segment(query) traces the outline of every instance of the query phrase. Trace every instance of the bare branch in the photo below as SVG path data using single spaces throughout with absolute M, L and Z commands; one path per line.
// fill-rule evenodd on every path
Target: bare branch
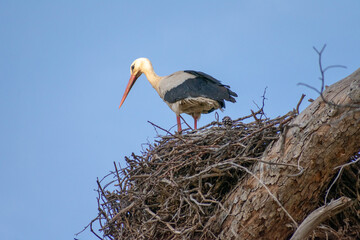
M 328 195 L 330 191 L 333 186 L 337 181 L 341 175 L 343 171 L 343 167 L 341 167 L 340 170 L 339 170 L 337 175 L 333 182 L 331 184 L 329 188 L 327 189 L 326 194 L 324 199 L 324 203 L 326 206 L 327 202 Z
M 323 222 L 333 216 L 339 213 L 352 204 L 352 200 L 346 197 L 342 197 L 338 199 L 333 201 L 332 201 L 327 205 L 318 208 L 305 218 L 305 219 L 300 225 L 293 235 L 290 240 L 300 240 L 307 239 L 307 238 L 311 232 Z
M 359 160 L 360 162 L 360 157 L 358 158 L 357 159 L 345 164 L 338 166 L 333 169 L 336 169 L 341 168 L 349 166 L 353 164 L 356 164 Z
M 298 115 L 299 114 L 299 110 L 300 104 L 301 104 L 303 100 L 306 95 L 304 94 L 303 93 L 296 107 L 296 111 Z
M 155 127 L 156 127 L 164 131 L 170 135 L 179 139 L 182 141 L 185 141 L 180 137 L 178 136 L 173 134 L 165 129 L 149 121 L 147 122 L 149 123 Z
M 322 62 L 322 55 L 325 49 L 326 45 L 325 43 L 324 45 L 320 51 L 314 47 L 312 48 L 317 52 L 318 56 L 318 60 L 319 68 L 321 76 L 319 78 L 321 82 L 321 85 L 320 90 L 310 85 L 303 83 L 299 83 L 296 85 L 301 85 L 309 88 L 313 90 L 318 93 L 323 101 L 327 104 L 334 107 L 341 108 L 360 108 L 360 104 L 343 104 L 345 105 L 339 104 L 335 104 L 331 102 L 326 99 L 325 98 L 323 94 L 325 85 L 325 72 L 330 69 L 333 68 L 346 68 L 346 66 L 340 65 L 331 65 L 324 68 L 323 69 Z

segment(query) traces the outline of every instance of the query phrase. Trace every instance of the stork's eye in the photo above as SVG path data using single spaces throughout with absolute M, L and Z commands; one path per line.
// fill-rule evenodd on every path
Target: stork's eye
M 132 65 L 131 68 L 132 72 L 134 69 L 134 65 Z

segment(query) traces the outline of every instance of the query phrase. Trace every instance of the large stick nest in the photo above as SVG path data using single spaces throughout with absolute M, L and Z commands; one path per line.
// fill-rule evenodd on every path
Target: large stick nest
M 223 203 L 229 193 L 245 175 L 244 169 L 260 160 L 267 146 L 279 138 L 279 133 L 295 115 L 295 111 L 274 119 L 264 119 L 262 112 L 258 111 L 257 113 L 232 121 L 229 117 L 225 117 L 222 122 L 214 122 L 195 132 L 188 130 L 181 135 L 169 135 L 161 137 L 140 156 L 133 154 L 130 158 L 126 158 L 127 166 L 118 170 L 115 164 L 116 171 L 105 178 L 106 179 L 111 176 L 115 179 L 106 184 L 98 182 L 99 190 L 99 215 L 97 219 L 100 223 L 104 238 L 115 239 L 212 239 L 216 238 L 209 228 L 213 217 L 218 211 L 225 211 Z M 243 122 L 246 118 L 254 117 L 255 121 L 248 123 Z
M 274 119 L 267 119 L 261 110 L 248 116 L 232 121 L 229 117 L 225 117 L 222 122 L 216 121 L 196 131 L 188 130 L 179 135 L 168 134 L 159 138 L 154 144 L 149 144 L 147 150 L 140 155 L 134 154 L 130 157 L 126 157 L 127 167 L 119 168 L 114 162 L 115 170 L 98 182 L 98 205 L 99 215 L 89 224 L 92 232 L 100 239 L 216 239 L 216 234 L 210 229 L 216 229 L 213 218 L 220 212 L 225 211 L 223 204 L 232 190 L 250 171 L 252 165 L 260 161 L 265 153 L 268 146 L 278 139 L 292 118 L 297 115 L 297 110 L 292 111 L 285 115 Z M 355 212 L 359 209 L 358 203 L 351 209 L 332 218 L 321 228 L 317 228 L 309 239 L 318 239 L 330 235 L 341 238 L 350 235 L 355 236 L 359 235 L 360 227 L 359 215 Z M 360 166 L 359 162 L 347 169 L 329 194 L 331 198 L 344 195 L 353 198 L 359 198 L 359 178 Z M 97 220 L 99 224 L 102 237 L 93 229 L 92 225 Z M 350 223 L 344 226 L 344 219 Z M 256 120 L 249 123 L 250 117 Z M 157 128 L 161 128 L 153 124 Z

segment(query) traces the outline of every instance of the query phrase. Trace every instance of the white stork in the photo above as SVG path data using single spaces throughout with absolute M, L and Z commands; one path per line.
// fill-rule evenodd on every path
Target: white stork
M 169 107 L 176 113 L 178 130 L 179 134 L 181 131 L 180 113 L 185 113 L 191 115 L 194 119 L 194 128 L 197 129 L 197 121 L 202 113 L 209 113 L 217 109 L 225 108 L 225 101 L 236 102 L 234 98 L 238 95 L 229 89 L 229 86 L 223 84 L 218 80 L 202 72 L 189 70 L 176 72 L 168 76 L 161 77 L 156 74 L 149 59 L 145 58 L 137 58 L 131 65 L 130 70 L 131 76 L 121 101 L 119 108 L 121 107 L 133 85 L 143 72 L 152 86 Z

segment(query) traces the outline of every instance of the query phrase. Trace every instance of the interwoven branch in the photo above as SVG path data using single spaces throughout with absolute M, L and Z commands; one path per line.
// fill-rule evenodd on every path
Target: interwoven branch
M 141 156 L 133 154 L 130 158 L 126 158 L 127 167 L 118 169 L 115 165 L 115 171 L 99 183 L 99 214 L 97 218 L 100 224 L 103 239 L 214 239 L 215 234 L 210 230 L 211 218 L 217 211 L 229 211 L 222 205 L 227 195 L 246 174 L 251 174 L 250 168 L 255 162 L 269 163 L 261 160 L 267 146 L 279 138 L 283 129 L 297 113 L 295 110 L 283 116 L 273 119 L 265 119 L 261 110 L 243 118 L 232 121 L 228 116 L 224 122 L 217 121 L 198 131 L 186 130 L 181 137 L 173 135 L 162 136 L 154 145 L 149 145 L 147 151 Z M 303 171 L 296 165 L 279 163 L 283 167 L 294 168 Z M 244 124 L 243 120 L 248 120 L 253 117 L 255 121 Z

